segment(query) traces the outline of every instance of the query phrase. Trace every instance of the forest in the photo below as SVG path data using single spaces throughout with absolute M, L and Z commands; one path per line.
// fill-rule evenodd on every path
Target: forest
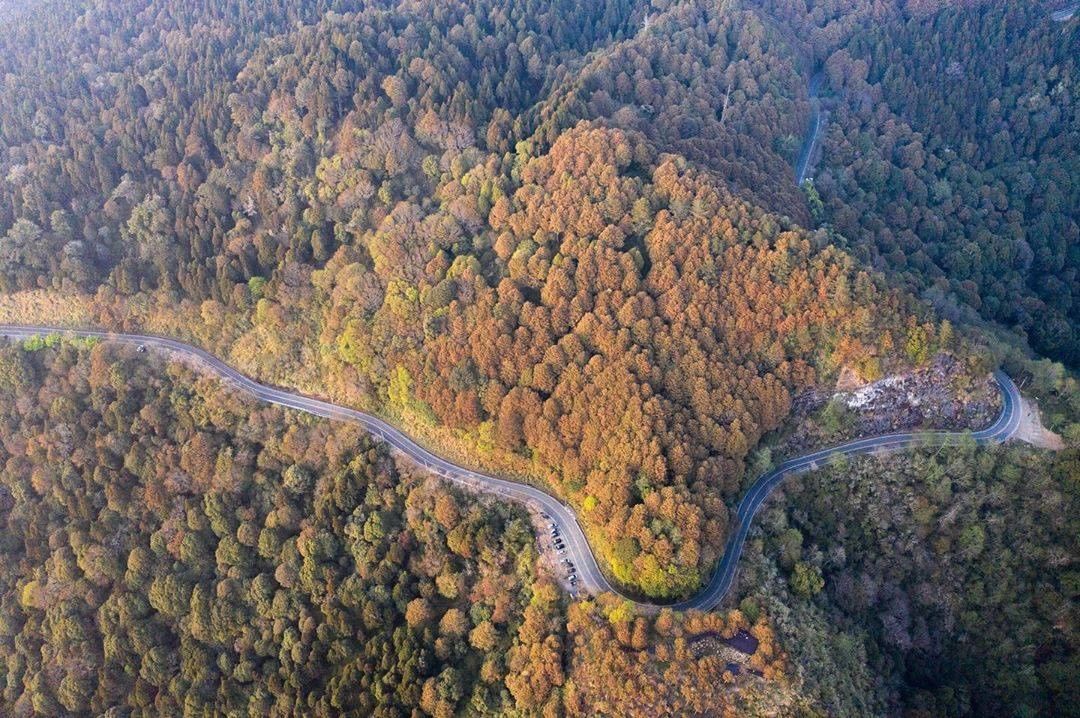
M 961 449 L 957 451 L 839 462 L 792 484 L 783 503 L 778 503 L 764 515 L 756 557 L 750 557 L 743 609 L 760 608 L 773 617 L 781 645 L 800 658 L 798 676 L 829 715 L 902 714 L 916 716 L 1012 715 L 1075 715 L 1079 704 L 1076 607 L 1080 591 L 1076 566 L 1080 488 L 1080 452 L 1074 447 L 1051 457 L 1030 448 Z M 1074 381 L 1058 386 L 1076 434 L 1080 393 Z
M 43 131 L 43 109 L 4 125 L 18 189 L 0 200 L 0 225 L 12 221 L 0 247 L 8 292 L 43 287 L 87 295 L 100 323 L 158 329 L 192 337 L 264 379 L 306 387 L 389 415 L 440 447 L 539 482 L 579 506 L 595 547 L 615 580 L 644 596 L 666 598 L 689 595 L 713 566 L 728 534 L 725 501 L 736 499 L 747 451 L 785 418 L 792 395 L 850 363 L 870 378 L 923 352 L 904 349 L 912 337 L 935 350 L 938 329 L 925 311 L 790 218 L 761 208 L 802 202 L 785 169 L 795 146 L 791 109 L 804 109 L 796 74 L 769 49 L 781 39 L 748 10 L 716 16 L 707 5 L 676 5 L 650 22 L 650 32 L 618 45 L 626 60 L 586 62 L 585 50 L 629 32 L 643 8 L 596 6 L 593 30 L 564 47 L 553 44 L 559 32 L 527 5 L 481 14 L 452 4 L 433 14 L 422 4 L 344 14 L 331 9 L 288 31 L 267 8 L 264 28 L 242 37 L 215 11 L 237 67 L 225 67 L 212 31 L 158 47 L 155 35 L 96 70 L 108 87 L 75 80 L 48 93 L 65 100 Z M 716 133 L 693 122 L 704 86 L 692 60 L 707 47 L 715 67 L 709 93 L 726 82 Z M 27 40 L 36 52 L 59 52 L 10 69 L 30 73 L 40 64 L 69 68 L 83 80 L 89 61 L 78 46 Z M 79 36 L 137 21 L 111 5 L 86 14 Z M 213 19 L 164 3 L 157 24 L 183 27 Z M 100 141 L 76 141 L 92 111 L 115 115 Z M 649 103 L 666 108 L 660 122 L 635 121 L 620 109 Z M 787 69 L 787 100 L 780 103 L 763 82 Z M 189 82 L 146 69 L 152 61 L 186 69 Z M 498 83 L 493 73 L 504 61 L 528 70 Z M 467 61 L 482 35 L 492 59 Z M 729 139 L 710 144 L 691 139 L 703 133 Z M 49 88 L 62 72 L 35 78 Z M 632 77 L 614 68 L 638 66 Z
M 0 711 L 5 715 L 199 714 L 408 716 L 497 715 L 511 711 L 548 715 L 592 715 L 616 705 L 620 715 L 657 715 L 649 706 L 636 703 L 636 691 L 648 691 L 674 715 L 719 715 L 772 701 L 763 686 L 784 686 L 784 657 L 775 646 L 766 617 L 739 614 L 634 616 L 617 600 L 568 602 L 539 562 L 531 526 L 522 509 L 463 494 L 409 469 L 356 428 L 261 405 L 176 361 L 157 371 L 136 351 L 93 342 L 49 341 L 0 346 L 0 676 Z M 726 669 L 716 656 L 695 656 L 686 640 L 707 631 L 728 635 L 749 628 L 762 641 L 751 665 L 763 676 L 737 686 L 732 678 L 709 687 Z
M 867 264 L 881 267 L 925 296 L 946 318 L 971 320 L 973 315 L 1021 328 L 1036 351 L 1075 367 L 1080 361 L 1080 181 L 1080 119 L 1077 90 L 1080 29 L 1075 21 L 1064 25 L 1052 21 L 1040 3 L 986 3 L 978 11 L 947 9 L 928 16 L 895 17 L 854 35 L 823 63 L 836 103 L 822 156 L 826 159 L 813 184 L 825 203 L 822 219 L 847 239 L 850 251 Z
M 1053 22 L 1044 2 L 960 0 L 304 0 L 17 0 L 0 12 L 0 322 L 73 323 L 166 334 L 198 344 L 255 378 L 375 412 L 454 461 L 535 484 L 572 505 L 607 576 L 627 594 L 664 602 L 694 594 L 710 576 L 732 528 L 732 506 L 767 467 L 799 401 L 832 391 L 841 375 L 860 383 L 927 367 L 941 356 L 961 367 L 956 386 L 973 386 L 1004 360 L 1070 448 L 1056 455 L 1011 447 L 828 468 L 781 492 L 753 532 L 731 610 L 707 616 L 633 616 L 612 596 L 569 602 L 543 567 L 526 513 L 427 480 L 359 431 L 253 404 L 177 363 L 161 372 L 116 348 L 52 341 L 0 351 L 4 531 L 2 705 L 15 715 L 100 714 L 122 704 L 136 713 L 637 715 L 769 712 L 787 715 L 983 715 L 1002 704 L 1018 715 L 1061 715 L 1075 709 L 1075 491 L 1080 343 L 1080 115 L 1077 94 L 1080 21 Z M 726 681 L 724 662 L 697 654 L 692 637 L 746 627 L 763 639 L 757 678 Z M 814 115 L 807 82 L 821 72 L 825 128 L 812 180 L 798 188 L 792 169 Z

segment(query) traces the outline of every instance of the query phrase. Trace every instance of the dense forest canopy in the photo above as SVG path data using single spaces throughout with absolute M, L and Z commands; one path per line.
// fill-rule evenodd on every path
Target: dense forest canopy
M 452 434 L 475 460 L 512 466 L 557 491 L 582 509 L 593 540 L 615 579 L 651 597 L 683 596 L 699 585 L 724 545 L 728 503 L 737 497 L 748 451 L 784 419 L 793 395 L 848 364 L 873 379 L 885 368 L 946 347 L 923 311 L 796 222 L 810 219 L 789 170 L 809 110 L 802 81 L 781 33 L 749 8 L 691 1 L 658 8 L 626 3 L 592 4 L 583 19 L 568 7 L 517 3 L 375 3 L 319 8 L 224 6 L 210 11 L 167 3 L 98 6 L 65 23 L 61 17 L 25 22 L 8 38 L 6 100 L 15 110 L 3 129 L 9 192 L 0 198 L 1 283 L 9 292 L 40 287 L 94 297 L 106 324 L 172 311 L 171 325 L 270 380 L 293 382 L 288 368 L 300 367 L 319 390 L 384 412 L 443 443 Z M 125 44 L 123 52 L 104 52 L 105 42 Z
M 1076 448 L 1054 455 L 1012 445 L 988 450 L 965 447 L 958 450 L 837 463 L 790 485 L 786 499 L 765 513 L 761 540 L 749 561 L 746 604 L 765 608 L 774 619 L 783 646 L 799 658 L 797 673 L 830 715 L 898 714 L 917 716 L 1010 715 L 1075 715 L 1078 697 L 1076 604 L 1080 591 L 1076 566 L 1080 488 L 1080 453 Z M 1076 420 L 1080 397 L 1074 380 L 1070 388 L 1036 379 L 1042 392 L 1061 391 L 1073 405 L 1063 409 Z
M 947 315 L 962 316 L 963 306 L 1026 331 L 1036 350 L 1075 366 L 1080 360 L 1080 119 L 1077 84 L 1080 80 L 1080 25 L 1055 23 L 1038 3 L 990 3 L 976 11 L 946 10 L 927 17 L 895 18 L 853 38 L 824 63 L 838 100 L 823 154 L 824 166 L 814 181 L 825 202 L 824 218 L 858 246 L 857 256 L 865 256 L 922 291 Z
M 402 467 L 356 428 L 262 406 L 177 362 L 158 372 L 131 348 L 49 341 L 0 348 L 0 713 L 14 716 L 178 714 L 432 716 L 526 714 L 589 716 L 616 705 L 620 715 L 657 715 L 634 696 L 645 690 L 676 714 L 729 714 L 771 701 L 763 686 L 784 687 L 783 657 L 774 647 L 768 621 L 739 614 L 636 617 L 617 601 L 580 601 L 569 608 L 552 577 L 539 567 L 531 523 L 518 507 L 481 502 Z M 686 638 L 707 632 L 727 634 L 749 628 L 763 642 L 751 665 L 765 677 L 738 688 L 714 679 L 726 670 L 718 658 L 687 651 Z M 648 647 L 675 644 L 660 657 Z
M 224 0 L 25 0 L 0 6 L 0 319 L 75 322 L 177 335 L 203 345 L 250 375 L 377 412 L 455 460 L 539 484 L 573 506 L 606 573 L 625 591 L 660 600 L 689 595 L 709 576 L 732 526 L 730 508 L 764 469 L 795 405 L 829 393 L 839 375 L 863 383 L 949 355 L 967 387 L 1005 358 L 1071 448 L 1058 455 L 1008 449 L 836 466 L 798 485 L 751 534 L 735 612 L 705 616 L 637 616 L 611 597 L 569 603 L 542 563 L 524 510 L 480 501 L 414 474 L 360 432 L 256 405 L 175 363 L 162 376 L 144 359 L 115 348 L 51 341 L 0 349 L 0 661 L 0 712 L 24 715 L 197 712 L 351 714 L 694 715 L 756 711 L 796 715 L 943 715 L 1075 713 L 1076 457 L 1080 347 L 1080 21 L 1054 22 L 1045 3 L 1016 0 Z M 749 627 L 763 644 L 740 680 L 701 644 Z M 792 167 L 820 108 L 825 128 L 812 181 L 797 188 Z M 823 77 L 820 99 L 808 96 L 811 76 Z M 1029 348 L 1062 364 L 1021 358 Z

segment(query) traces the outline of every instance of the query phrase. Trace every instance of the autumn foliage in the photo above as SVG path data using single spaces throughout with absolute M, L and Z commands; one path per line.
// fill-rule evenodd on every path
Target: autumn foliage
M 102 325 L 177 334 L 203 345 L 259 378 L 381 412 L 453 458 L 541 483 L 578 507 L 600 559 L 616 582 L 653 598 L 688 595 L 708 576 L 728 533 L 728 509 L 743 487 L 746 456 L 788 413 L 792 396 L 845 365 L 880 367 L 899 353 L 920 312 L 830 244 L 830 236 L 799 228 L 807 213 L 788 173 L 809 109 L 780 32 L 751 9 L 690 0 L 659 8 L 623 0 L 589 3 L 401 3 L 390 9 L 327 0 L 300 5 L 274 0 L 205 11 L 158 1 L 135 13 L 133 0 L 89 14 L 80 29 L 51 15 L 18 25 L 4 42 L 3 71 L 26 79 L 0 88 L 11 115 L 0 130 L 9 182 L 0 193 L 0 291 L 46 289 L 93 297 L 88 310 Z M 129 53 L 111 57 L 110 85 L 64 80 L 96 65 L 83 38 L 140 37 Z M 198 465 L 210 449 L 201 439 L 177 457 L 182 467 Z M 190 471 L 200 489 L 213 481 L 207 472 Z

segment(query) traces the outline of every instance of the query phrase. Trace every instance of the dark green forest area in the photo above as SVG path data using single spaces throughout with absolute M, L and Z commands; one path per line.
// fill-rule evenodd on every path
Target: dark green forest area
M 498 707 L 508 690 L 497 681 L 513 662 L 523 608 L 532 600 L 545 607 L 531 564 L 533 539 L 528 523 L 509 509 L 471 505 L 443 487 L 403 476 L 387 453 L 351 427 L 333 427 L 255 405 L 174 363 L 167 379 L 155 374 L 141 357 L 117 355 L 104 345 L 88 350 L 66 345 L 33 353 L 9 347 L 2 350 L 3 520 L 3 702 L 13 714 L 99 713 L 116 704 L 164 715 L 205 711 L 259 715 L 298 712 L 398 715 L 412 705 L 440 714 L 442 703 Z
M 901 712 L 909 716 L 1010 715 L 1074 715 L 1078 713 L 1076 603 L 1080 595 L 1080 577 L 1075 568 L 1080 497 L 1080 459 L 1075 448 L 1050 459 L 1026 447 L 989 450 L 970 448 L 938 454 L 840 463 L 800 481 L 786 491 L 786 501 L 764 517 L 760 559 L 751 559 L 754 574 L 747 577 L 750 604 L 764 607 L 775 620 L 782 645 L 802 659 L 800 671 L 830 715 L 859 715 Z
M 1037 351 L 1075 366 L 1080 362 L 1080 97 L 1077 59 L 1080 55 L 1079 23 L 1055 24 L 1039 3 L 991 3 L 977 11 L 946 10 L 928 17 L 897 18 L 854 36 L 824 64 L 838 100 L 815 185 L 825 201 L 824 217 L 849 240 L 855 254 L 881 265 L 925 294 L 945 316 L 957 318 L 974 308 L 982 316 L 1024 329 Z

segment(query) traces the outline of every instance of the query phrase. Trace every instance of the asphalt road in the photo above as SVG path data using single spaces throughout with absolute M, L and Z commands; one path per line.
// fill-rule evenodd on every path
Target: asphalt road
M 387 443 L 426 470 L 465 487 L 529 505 L 550 515 L 558 525 L 570 558 L 577 567 L 581 589 L 592 592 L 617 592 L 603 574 L 572 509 L 554 497 L 536 488 L 472 470 L 455 464 L 434 454 L 382 419 L 360 411 L 262 384 L 247 377 L 206 351 L 177 340 L 150 335 L 121 334 L 92 330 L 75 330 L 45 326 L 0 325 L 0 337 L 21 339 L 53 333 L 156 348 L 194 362 L 219 375 L 225 382 L 266 402 L 302 411 L 332 420 L 353 422 Z M 1021 416 L 1019 391 L 1008 376 L 998 370 L 994 375 L 1003 397 L 1002 412 L 996 421 L 985 429 L 974 432 L 931 432 L 899 433 L 856 440 L 816 451 L 782 463 L 756 480 L 737 507 L 736 521 L 724 554 L 708 585 L 694 597 L 672 605 L 677 610 L 699 609 L 710 610 L 719 604 L 733 584 L 739 559 L 752 521 L 766 499 L 786 477 L 814 469 L 836 455 L 852 456 L 921 447 L 947 446 L 971 439 L 980 444 L 1000 443 L 1012 436 L 1018 428 Z M 640 612 L 656 612 L 661 605 L 632 601 Z
M 795 175 L 796 185 L 801 185 L 805 180 L 809 166 L 823 127 L 821 105 L 818 96 L 823 79 L 823 73 L 819 71 L 812 77 L 808 86 L 808 94 L 814 111 L 813 122 L 797 161 Z
M 1080 3 L 1074 3 L 1050 14 L 1055 22 L 1064 22 L 1070 20 L 1077 12 L 1080 7 Z

